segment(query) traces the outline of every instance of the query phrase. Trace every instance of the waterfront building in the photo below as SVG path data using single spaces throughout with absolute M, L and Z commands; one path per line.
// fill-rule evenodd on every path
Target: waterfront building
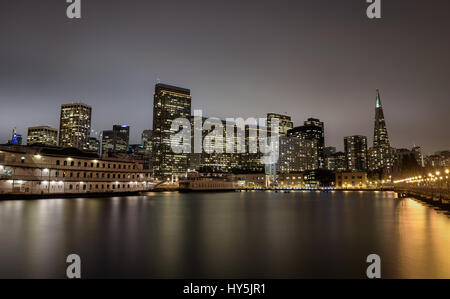
M 324 169 L 314 169 L 316 170 L 312 170 L 304 172 L 304 184 L 305 188 L 333 188 L 335 185 L 335 176 L 334 172 Z
M 47 146 L 57 146 L 58 144 L 58 130 L 49 126 L 39 126 L 35 127 L 29 127 L 28 129 L 27 140 L 27 145 L 29 146 L 37 144 Z
M 188 172 L 186 176 L 179 179 L 179 191 L 182 192 L 208 191 L 235 191 L 238 187 L 238 182 L 230 175 L 209 175 L 201 174 L 197 172 Z
M 356 135 L 354 136 L 349 136 L 344 138 L 344 147 L 346 156 L 347 166 L 347 170 L 353 172 L 362 171 L 366 171 L 367 167 L 367 136 Z
M 100 159 L 97 154 L 72 148 L 38 147 L 0 146 L 0 194 L 33 195 L 63 194 L 108 193 L 145 191 L 151 189 L 152 178 L 149 171 L 144 170 L 142 162 L 127 159 L 107 158 Z
M 155 84 L 155 90 L 153 108 L 153 134 L 152 139 L 153 143 L 152 150 L 153 161 L 152 162 L 155 174 L 159 178 L 169 178 L 175 175 L 181 175 L 186 173 L 189 165 L 189 155 L 184 153 L 177 154 L 172 151 L 170 137 L 176 132 L 171 129 L 172 122 L 178 118 L 191 119 L 191 94 L 189 89 L 163 84 Z
M 237 181 L 238 185 L 237 183 L 238 188 L 245 189 L 264 189 L 269 187 L 270 185 L 270 177 L 264 173 L 248 173 L 244 174 L 236 174 L 232 176 L 233 180 Z
M 367 174 L 366 172 L 339 172 L 335 174 L 336 179 L 336 183 L 335 184 L 337 189 L 363 189 L 368 187 L 368 183 Z
M 59 144 L 60 147 L 74 147 L 83 150 L 87 150 L 91 128 L 91 118 L 92 108 L 88 105 L 81 103 L 73 103 L 71 104 L 64 104 L 61 106 Z
M 297 189 L 301 189 L 305 188 L 304 175 L 304 173 L 300 172 L 297 172 L 293 173 L 281 173 L 277 175 L 277 182 L 276 187 L 278 188 Z
M 380 170 L 386 173 L 390 172 L 392 168 L 392 151 L 389 140 L 388 133 L 384 116 L 383 108 L 381 102 L 379 90 L 377 88 L 376 93 L 375 122 L 374 129 L 373 150 L 371 150 L 371 154 L 370 159 L 372 159 L 371 163 L 369 163 L 371 166 L 371 170 Z

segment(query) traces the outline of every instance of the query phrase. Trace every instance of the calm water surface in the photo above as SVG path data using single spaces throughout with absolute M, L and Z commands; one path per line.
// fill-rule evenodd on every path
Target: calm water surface
M 75 253 L 82 257 L 82 277 L 87 278 L 327 278 L 365 277 L 366 257 L 372 253 L 380 254 L 382 261 L 382 276 L 386 278 L 450 278 L 450 216 L 412 199 L 394 199 L 394 193 L 386 192 L 303 192 L 287 193 L 250 192 L 246 193 L 208 193 L 190 194 L 168 193 L 150 193 L 146 196 L 105 198 L 55 199 L 0 202 L 0 278 L 65 278 L 67 255 Z

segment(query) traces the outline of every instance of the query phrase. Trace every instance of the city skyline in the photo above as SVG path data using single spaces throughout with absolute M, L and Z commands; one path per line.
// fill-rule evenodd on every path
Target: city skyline
M 129 145 L 136 144 L 140 144 L 143 142 L 142 135 L 146 131 L 152 131 L 152 129 L 143 129 L 142 131 L 138 132 L 132 130 L 131 126 L 125 125 L 125 121 L 120 123 L 115 123 L 111 126 L 116 127 L 127 127 L 129 136 L 135 135 L 133 141 L 136 142 L 132 142 L 130 137 Z M 95 139 L 101 143 L 102 135 L 104 140 L 104 132 L 113 132 L 107 129 L 95 130 L 92 127 L 91 132 L 91 138 Z M 332 147 L 336 148 L 339 152 L 345 152 L 345 148 L 346 140 L 349 136 L 342 136 L 343 143 L 342 146 L 333 144 L 329 144 L 325 143 L 325 147 Z M 23 137 L 23 144 L 27 144 L 28 135 L 22 134 L 17 129 L 18 126 L 14 126 L 12 133 L 15 134 L 16 133 Z M 379 89 L 376 89 L 376 95 L 375 106 L 376 110 L 381 109 Z M 294 123 L 294 129 L 302 128 L 304 124 L 311 120 L 315 120 L 320 121 L 319 119 L 309 118 L 300 124 Z M 51 125 L 46 124 L 44 125 L 38 125 L 27 127 L 25 131 L 28 131 L 36 127 L 47 127 L 51 129 L 56 129 Z M 68 104 L 62 104 L 61 107 L 80 104 L 87 105 L 92 108 L 91 106 L 81 101 L 75 101 Z M 393 147 L 399 149 L 421 147 L 419 148 L 423 148 L 423 145 L 418 144 L 414 144 L 410 146 L 401 147 Z M 351 135 L 354 136 L 362 136 L 369 140 L 373 141 L 373 135 L 367 134 L 369 135 Z M 11 140 L 12 135 L 11 134 L 4 139 L 7 141 Z M 57 128 L 61 126 L 61 122 L 62 121 L 58 120 L 58 125 L 54 126 Z M 289 116 L 291 115 L 275 114 L 279 117 Z M 443 150 L 438 150 L 436 151 L 429 152 L 429 154 L 433 154 Z M 166 86 L 180 88 L 185 88 L 173 85 L 168 85 Z M 264 114 L 262 117 L 268 116 L 274 114 L 271 112 L 264 116 Z M 323 125 L 326 129 L 326 124 L 324 120 Z M 167 85 L 162 83 L 158 83 L 154 85 L 156 86 L 159 84 Z M 371 145 L 368 140 L 366 144 Z M 61 138 L 59 134 L 58 133 L 58 137 Z M 216 117 L 214 116 L 207 116 L 210 117 Z M 266 119 L 270 122 L 269 118 Z M 1 144 L 6 142 L 0 142 Z M 226 117 L 221 118 L 225 119 Z M 325 141 L 326 143 L 326 136 Z
M 69 22 L 64 14 L 65 4 L 57 0 L 23 5 L 7 2 L 8 14 L 0 13 L 0 33 L 7 46 L 1 49 L 0 96 L 4 105 L 0 122 L 0 143 L 9 139 L 14 126 L 24 138 L 28 127 L 47 125 L 59 128 L 58 114 L 61 104 L 81 101 L 93 107 L 92 128 L 98 132 L 109 129 L 115 124 L 131 125 L 130 143 L 138 143 L 143 130 L 152 128 L 152 107 L 153 87 L 158 80 L 191 89 L 192 93 L 192 109 L 203 109 L 205 115 L 217 117 L 252 116 L 262 117 L 271 112 L 290 115 L 296 127 L 312 116 L 325 122 L 325 145 L 343 150 L 344 136 L 363 135 L 368 137 L 368 144 L 372 144 L 373 118 L 376 88 L 380 89 L 392 146 L 398 148 L 410 148 L 415 144 L 421 146 L 426 154 L 448 149 L 448 97 L 446 93 L 449 69 L 447 55 L 450 46 L 446 37 L 450 27 L 444 13 L 448 4 L 442 1 L 433 3 L 433 15 L 427 13 L 428 4 L 410 1 L 383 4 L 383 22 L 371 21 L 364 16 L 365 1 L 337 4 L 329 1 L 328 10 L 306 1 L 273 7 L 273 3 L 262 3 L 263 8 L 275 8 L 273 16 L 258 10 L 252 15 L 252 4 L 242 3 L 233 28 L 224 27 L 226 17 L 237 8 L 236 3 L 214 3 L 199 10 L 200 1 L 194 1 L 189 5 L 181 3 L 138 2 L 136 6 L 123 9 L 122 4 L 108 3 L 106 12 L 100 3 L 83 3 L 83 20 Z M 173 24 L 160 26 L 158 11 L 174 8 Z M 133 15 L 135 21 L 119 27 L 108 18 L 121 15 L 125 24 Z M 184 24 L 190 40 L 186 45 L 186 35 L 179 31 Z M 214 28 L 201 27 L 211 21 Z M 13 20 L 18 17 L 25 19 L 19 24 Z M 199 17 L 200 21 L 190 21 L 193 15 Z M 189 12 L 189 19 L 179 11 Z M 182 48 L 173 48 L 182 41 Z M 102 33 L 100 40 L 93 38 Z M 35 24 L 30 31 L 28 24 Z

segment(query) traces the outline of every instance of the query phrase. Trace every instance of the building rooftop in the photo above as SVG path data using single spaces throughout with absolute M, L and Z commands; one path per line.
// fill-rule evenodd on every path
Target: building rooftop
M 188 89 L 176 86 L 160 83 L 159 83 L 155 85 L 155 91 L 156 93 L 160 91 L 161 90 L 165 90 L 173 92 L 182 93 L 188 95 L 190 95 L 190 89 Z

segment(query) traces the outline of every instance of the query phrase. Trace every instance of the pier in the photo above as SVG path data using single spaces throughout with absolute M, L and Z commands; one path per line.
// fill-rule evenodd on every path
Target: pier
M 417 186 L 396 186 L 393 191 L 396 192 L 399 198 L 413 197 L 427 203 L 440 208 L 444 210 L 450 211 L 450 189 L 446 188 L 429 187 Z

